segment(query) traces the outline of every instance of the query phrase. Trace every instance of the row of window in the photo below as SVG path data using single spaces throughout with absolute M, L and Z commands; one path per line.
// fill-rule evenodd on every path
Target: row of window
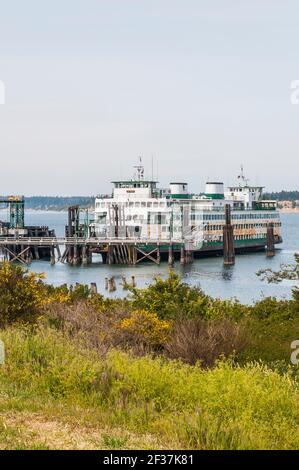
M 225 216 L 223 212 L 217 213 L 205 213 L 204 210 L 209 211 L 209 208 L 201 208 L 192 206 L 190 207 L 187 206 L 187 209 L 190 209 L 191 214 L 191 218 L 195 219 L 212 220 L 224 220 Z M 250 219 L 265 218 L 272 219 L 279 218 L 279 213 L 275 212 L 268 213 L 264 211 L 258 212 L 249 212 L 247 211 L 242 213 L 232 213 L 232 219 Z M 173 204 L 170 202 L 165 202 L 161 201 L 159 202 L 133 201 L 121 203 L 124 207 L 137 208 L 159 208 L 157 207 L 164 208 L 169 207 Z M 107 204 L 104 202 L 96 202 L 96 208 L 102 208 L 107 207 Z M 192 212 L 197 212 L 196 214 L 192 214 Z
M 249 235 L 251 234 L 239 235 L 235 235 L 234 238 L 236 240 L 244 240 L 257 239 L 255 238 L 261 239 L 265 239 L 266 235 L 262 233 L 257 233 L 259 234 Z M 217 241 L 223 241 L 223 236 L 219 236 L 218 238 L 217 236 Z
M 129 207 L 134 208 L 132 207 L 138 208 L 142 207 L 145 208 L 149 208 L 153 207 L 155 208 L 160 207 L 162 208 L 171 206 L 171 202 L 161 202 L 163 201 L 157 202 L 159 201 L 151 202 L 141 201 L 143 202 L 137 201 L 132 201 L 128 202 L 122 202 L 123 207 Z M 106 204 L 105 202 L 97 202 L 96 204 L 96 208 L 100 208 L 108 207 L 110 203 Z
M 256 223 L 254 224 L 233 224 L 234 228 L 238 230 L 243 229 L 250 229 L 263 228 L 267 228 L 267 223 Z M 206 228 L 207 231 L 222 230 L 223 230 L 223 225 L 207 225 Z M 278 222 L 273 224 L 275 228 L 276 227 L 281 227 L 281 222 Z

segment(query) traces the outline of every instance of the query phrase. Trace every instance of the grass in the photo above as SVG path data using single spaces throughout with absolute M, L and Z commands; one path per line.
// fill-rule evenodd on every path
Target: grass
M 299 449 L 299 393 L 296 381 L 286 375 L 281 375 L 256 362 L 239 368 L 228 362 L 219 363 L 215 368 L 204 370 L 175 361 L 148 357 L 132 358 L 127 354 L 114 350 L 102 359 L 92 350 L 88 350 L 64 337 L 61 332 L 44 327 L 34 330 L 18 327 L 13 327 L 0 331 L 0 337 L 4 342 L 6 350 L 6 364 L 0 367 L 0 449 L 28 448 L 45 449 L 63 448 L 88 449 L 142 449 L 171 448 L 190 449 Z

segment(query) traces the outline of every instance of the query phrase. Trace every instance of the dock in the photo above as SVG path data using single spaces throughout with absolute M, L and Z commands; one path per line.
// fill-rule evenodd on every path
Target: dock
M 168 239 L 115 238 L 87 237 L 25 237 L 0 237 L 0 250 L 4 258 L 10 261 L 19 261 L 25 264 L 29 264 L 32 260 L 30 254 L 34 248 L 40 248 L 47 247 L 50 251 L 52 264 L 56 261 L 67 262 L 74 265 L 81 264 L 90 264 L 92 253 L 98 253 L 102 255 L 103 263 L 112 264 L 130 264 L 134 265 L 146 259 L 160 265 L 162 249 L 164 255 L 167 250 L 169 264 L 173 264 L 174 256 L 174 251 L 180 253 L 182 265 L 190 262 L 191 257 L 189 251 L 184 248 L 185 242 L 182 240 L 173 242 Z M 64 248 L 62 255 L 60 248 Z

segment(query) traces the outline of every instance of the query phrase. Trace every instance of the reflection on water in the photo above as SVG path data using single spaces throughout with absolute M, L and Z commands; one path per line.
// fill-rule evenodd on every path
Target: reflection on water
M 236 297 L 243 302 L 251 302 L 264 296 L 290 297 L 291 289 L 295 282 L 284 281 L 279 284 L 269 285 L 262 281 L 255 275 L 259 269 L 271 268 L 277 271 L 282 263 L 292 263 L 294 259 L 294 253 L 299 250 L 299 214 L 282 214 L 283 234 L 284 242 L 274 258 L 267 258 L 263 252 L 250 254 L 236 255 L 236 266 L 224 267 L 222 257 L 196 259 L 192 265 L 181 266 L 179 262 L 175 263 L 174 270 L 182 275 L 183 279 L 191 285 L 201 287 L 206 293 L 215 297 L 228 298 Z M 48 261 L 34 261 L 29 268 L 38 272 L 45 272 L 48 282 L 58 285 L 64 283 L 73 284 L 77 282 L 86 283 L 96 282 L 100 292 L 108 294 L 105 290 L 105 277 L 115 276 L 118 291 L 108 295 L 115 296 L 127 295 L 127 291 L 123 291 L 121 284 L 123 275 L 129 281 L 133 274 L 136 279 L 138 288 L 151 284 L 154 276 L 160 275 L 166 277 L 169 269 L 167 263 L 163 263 L 159 266 L 150 263 L 140 264 L 136 266 L 114 266 L 102 265 L 100 255 L 94 255 L 92 265 L 75 267 L 59 263 L 52 267 Z M 26 216 L 26 224 L 33 224 L 48 225 L 56 230 L 56 235 L 63 235 L 67 218 L 66 213 L 27 211 Z
M 233 266 L 223 266 L 222 275 L 223 280 L 227 281 L 231 281 L 233 276 Z

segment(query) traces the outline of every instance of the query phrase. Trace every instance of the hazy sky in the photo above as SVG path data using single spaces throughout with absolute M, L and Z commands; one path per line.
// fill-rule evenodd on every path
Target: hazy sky
M 142 155 L 150 174 L 152 154 L 158 165 L 158 174 L 161 185 L 166 186 L 170 180 L 187 180 L 193 191 L 201 191 L 207 178 L 232 182 L 242 162 L 252 183 L 264 184 L 268 189 L 299 188 L 299 107 L 290 103 L 290 82 L 299 78 L 299 0 L 65 0 L 44 2 L 32 0 L 0 0 L 0 78 L 6 85 L 6 105 L 0 105 L 1 194 L 95 194 L 109 190 L 111 179 L 130 176 L 138 155 Z

